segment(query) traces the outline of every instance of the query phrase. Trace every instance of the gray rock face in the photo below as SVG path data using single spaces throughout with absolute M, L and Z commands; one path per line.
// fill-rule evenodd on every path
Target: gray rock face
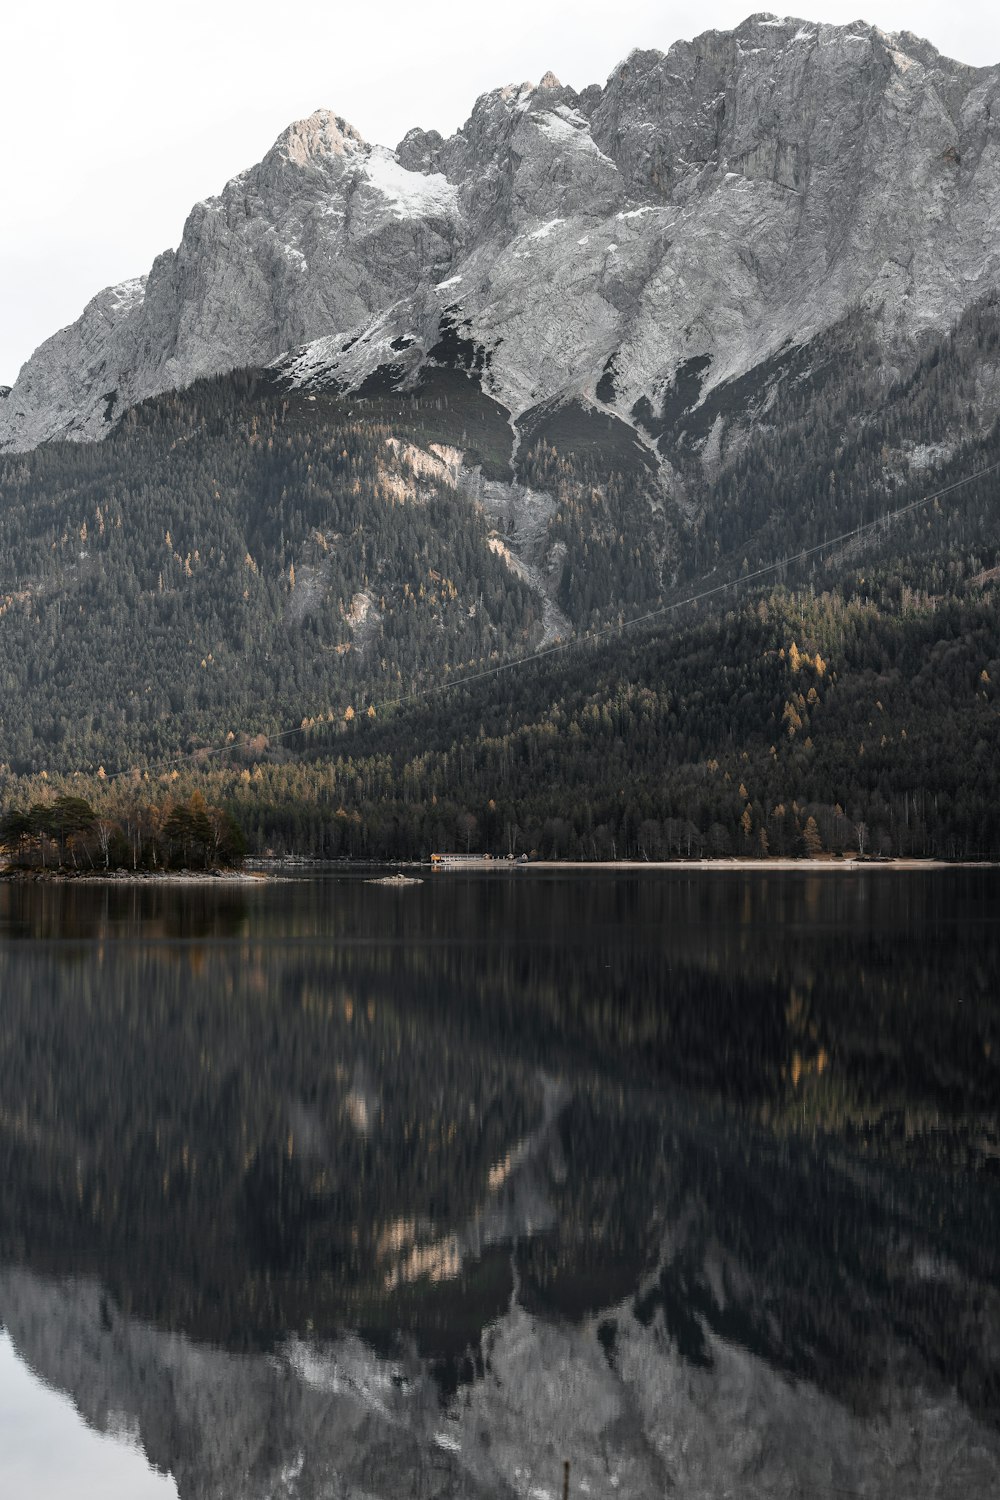
M 329 1343 L 293 1339 L 270 1355 L 232 1355 L 126 1318 L 93 1280 L 58 1282 L 6 1267 L 0 1274 L 0 1317 L 22 1359 L 47 1383 L 70 1394 L 82 1417 L 99 1432 L 127 1432 L 157 1469 L 174 1476 L 180 1500 L 388 1500 L 395 1496 L 555 1497 L 561 1484 L 563 1459 L 570 1455 L 575 1495 L 618 1494 L 648 1500 L 673 1492 L 705 1500 L 732 1493 L 754 1500 L 780 1495 L 850 1494 L 900 1500 L 995 1494 L 1000 1475 L 1000 1442 L 995 1431 L 976 1421 L 951 1392 L 886 1383 L 877 1412 L 864 1419 L 808 1384 L 781 1377 L 740 1346 L 712 1338 L 712 1369 L 687 1364 L 660 1322 L 644 1328 L 626 1305 L 615 1310 L 615 1350 L 609 1358 L 594 1320 L 563 1327 L 531 1316 L 515 1302 L 485 1334 L 486 1373 L 443 1407 L 430 1372 L 414 1352 L 385 1360 L 351 1334 Z
M 29 448 L 51 436 L 103 436 L 117 400 L 111 401 L 120 383 L 120 355 L 122 339 L 143 302 L 146 277 L 105 289 L 88 304 L 78 321 L 45 341 L 23 368 L 14 387 L 8 391 L 0 418 L 0 447 Z M 78 431 L 85 415 L 91 419 L 86 434 Z
M 146 279 L 106 291 L 90 303 L 79 322 L 48 340 L 25 365 L 5 405 L 0 447 L 27 448 L 52 437 L 95 438 L 105 434 L 109 393 L 116 392 L 116 412 L 147 396 L 229 368 L 261 365 L 320 330 L 349 326 L 419 287 L 428 267 L 446 275 L 461 219 L 457 190 L 444 177 L 407 171 L 391 152 L 367 145 L 347 123 L 322 110 L 289 128 L 259 165 L 232 180 L 219 197 L 194 206 L 178 249 L 159 256 Z
M 908 32 L 892 36 L 859 22 L 842 28 L 755 15 L 734 30 L 627 57 L 603 87 L 577 94 L 553 77 L 484 94 L 464 127 L 446 142 L 436 132 L 410 131 L 394 153 L 367 144 L 343 120 L 323 111 L 289 128 L 262 161 L 191 212 L 179 248 L 158 258 L 147 279 L 101 293 L 78 321 L 37 350 L 0 408 L 0 448 L 21 449 L 53 437 L 99 438 L 113 415 L 143 397 L 228 368 L 267 363 L 285 354 L 293 379 L 359 382 L 382 364 L 411 379 L 438 344 L 445 312 L 488 357 L 483 384 L 515 414 L 562 392 L 602 400 L 627 419 L 642 396 L 656 411 L 681 362 L 703 361 L 703 391 L 748 370 L 789 340 L 802 343 L 861 306 L 887 349 L 911 349 L 924 333 L 945 330 L 974 298 L 1000 284 L 1000 132 L 996 118 L 1000 68 L 974 69 L 947 59 Z

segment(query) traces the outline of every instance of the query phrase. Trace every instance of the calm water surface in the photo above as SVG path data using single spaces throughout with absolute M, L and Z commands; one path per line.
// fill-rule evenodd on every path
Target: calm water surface
M 0 886 L 0 1495 L 248 1500 L 342 1497 L 559 1497 L 568 1458 L 571 1496 L 988 1497 L 1000 1491 L 1000 874 L 877 871 L 839 875 L 509 872 L 436 875 L 403 890 L 369 884 L 354 870 L 259 886 Z

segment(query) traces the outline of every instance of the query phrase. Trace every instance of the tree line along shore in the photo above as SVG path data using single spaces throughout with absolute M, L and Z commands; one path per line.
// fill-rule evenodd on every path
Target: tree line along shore
M 135 802 L 115 812 L 95 809 L 84 796 L 65 793 L 21 807 L 12 807 L 0 817 L 0 856 L 14 872 L 91 873 L 233 870 L 242 867 L 247 845 L 239 825 L 227 809 L 209 805 L 197 789 L 185 800 L 168 800 L 160 804 Z

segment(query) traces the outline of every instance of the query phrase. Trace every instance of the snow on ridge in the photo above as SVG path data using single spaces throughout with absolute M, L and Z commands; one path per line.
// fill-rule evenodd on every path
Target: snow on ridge
M 399 218 L 457 217 L 459 213 L 458 189 L 441 173 L 426 175 L 403 168 L 393 153 L 382 147 L 375 147 L 372 151 L 363 169 L 367 183 L 385 199 L 391 211 Z
M 109 288 L 109 296 L 113 300 L 115 307 L 124 310 L 129 310 L 144 300 L 147 278 L 145 274 L 137 277 L 127 279 Z
M 548 237 L 556 227 L 568 221 L 561 217 L 556 217 L 542 225 L 541 227 L 529 233 L 528 238 L 532 240 L 540 240 Z
M 406 305 L 404 301 L 397 301 L 364 322 L 335 334 L 324 335 L 288 350 L 277 356 L 269 366 L 287 380 L 290 388 L 307 388 L 317 382 L 358 383 L 380 363 L 398 363 L 402 352 L 391 342 L 406 324 L 399 321 Z M 417 349 L 418 339 L 409 334 L 412 348 Z
M 559 106 L 554 110 L 543 110 L 532 114 L 532 122 L 556 144 L 582 150 L 595 155 L 614 165 L 593 139 L 586 118 L 565 106 Z
M 554 110 L 550 112 L 572 125 L 574 129 L 589 132 L 589 122 L 581 111 L 564 103 L 556 106 Z

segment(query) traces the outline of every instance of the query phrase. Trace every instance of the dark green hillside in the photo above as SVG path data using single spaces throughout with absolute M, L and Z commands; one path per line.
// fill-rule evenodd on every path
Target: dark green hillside
M 975 588 L 961 601 L 900 607 L 892 601 L 774 592 L 719 620 L 694 621 L 636 640 L 576 651 L 332 734 L 320 728 L 301 738 L 306 762 L 293 773 L 272 767 L 246 790 L 233 775 L 230 793 L 259 837 L 336 854 L 400 857 L 452 845 L 588 859 L 860 852 L 949 858 L 1000 857 L 1000 741 L 996 685 L 1000 679 L 1000 618 L 994 593 Z M 293 835 L 279 813 L 294 784 L 301 786 L 298 829 Z
M 469 467 L 479 466 L 487 478 L 501 480 L 511 478 L 511 430 L 508 411 L 458 369 L 428 369 L 417 392 L 398 391 L 390 381 L 380 390 L 374 381 L 354 395 L 343 394 L 343 408 L 359 420 L 382 425 L 424 447 L 437 442 L 460 448 Z M 315 393 L 307 390 L 306 395 L 315 394 L 322 414 L 337 397 L 319 386 Z
M 134 410 L 103 445 L 52 445 L 0 464 L 0 757 L 15 767 L 91 767 L 171 752 L 227 734 L 267 730 L 380 694 L 531 643 L 540 611 L 538 601 L 487 546 L 487 526 L 474 507 L 443 483 L 417 484 L 387 442 L 388 428 L 331 400 L 287 399 L 262 377 L 238 376 L 208 382 Z
M 516 449 L 506 413 L 463 369 L 434 369 L 418 390 L 283 391 L 273 377 L 241 373 L 136 408 L 102 445 L 54 445 L 0 461 L 0 790 L 4 807 L 26 806 L 59 788 L 114 803 L 97 770 L 160 774 L 189 754 L 163 801 L 196 790 L 238 815 L 252 847 L 385 858 L 421 855 L 444 845 L 589 858 L 862 851 L 952 857 L 1000 854 L 998 734 L 1000 527 L 1000 432 L 988 392 L 1000 388 L 1000 311 L 987 299 L 906 370 L 886 369 L 854 321 L 761 367 L 756 382 L 720 389 L 694 407 L 704 371 L 692 372 L 660 413 L 671 466 L 657 474 L 649 446 L 594 404 L 554 404 L 519 419 Z M 534 581 L 525 581 L 497 553 L 501 538 L 516 548 L 526 485 L 534 495 Z M 581 641 L 530 661 L 547 631 L 542 579 Z M 618 626 L 660 610 L 636 631 Z M 671 605 L 708 592 L 697 608 Z
M 879 519 L 898 505 L 982 466 L 983 454 L 998 456 L 998 404 L 994 395 L 1000 378 L 1000 302 L 990 297 L 971 307 L 948 336 L 925 350 L 906 371 L 886 365 L 878 348 L 866 337 L 860 316 L 819 339 L 761 367 L 756 390 L 721 386 L 695 414 L 675 450 L 692 485 L 699 485 L 708 444 L 706 417 L 726 411 L 731 424 L 720 444 L 723 467 L 710 485 L 697 490 L 705 513 L 690 558 L 696 571 L 732 554 L 756 567 L 795 548 Z M 991 524 L 996 485 L 982 496 L 989 502 L 989 514 L 970 514 L 961 539 L 971 551 L 988 538 L 980 523 Z
M 126 816 L 134 796 L 168 807 L 195 789 L 234 814 L 254 852 L 269 850 L 381 859 L 426 857 L 435 847 L 588 859 L 865 853 L 947 858 L 1000 857 L 1000 745 L 997 686 L 1000 681 L 1000 617 L 992 582 L 972 582 L 955 598 L 935 601 L 893 584 L 873 592 L 856 575 L 851 590 L 769 591 L 722 616 L 680 618 L 597 645 L 582 645 L 441 693 L 334 724 L 315 723 L 277 745 L 234 746 L 200 766 L 102 783 L 94 777 L 7 777 L 2 800 L 24 808 L 61 790 L 84 792 L 112 817 Z

